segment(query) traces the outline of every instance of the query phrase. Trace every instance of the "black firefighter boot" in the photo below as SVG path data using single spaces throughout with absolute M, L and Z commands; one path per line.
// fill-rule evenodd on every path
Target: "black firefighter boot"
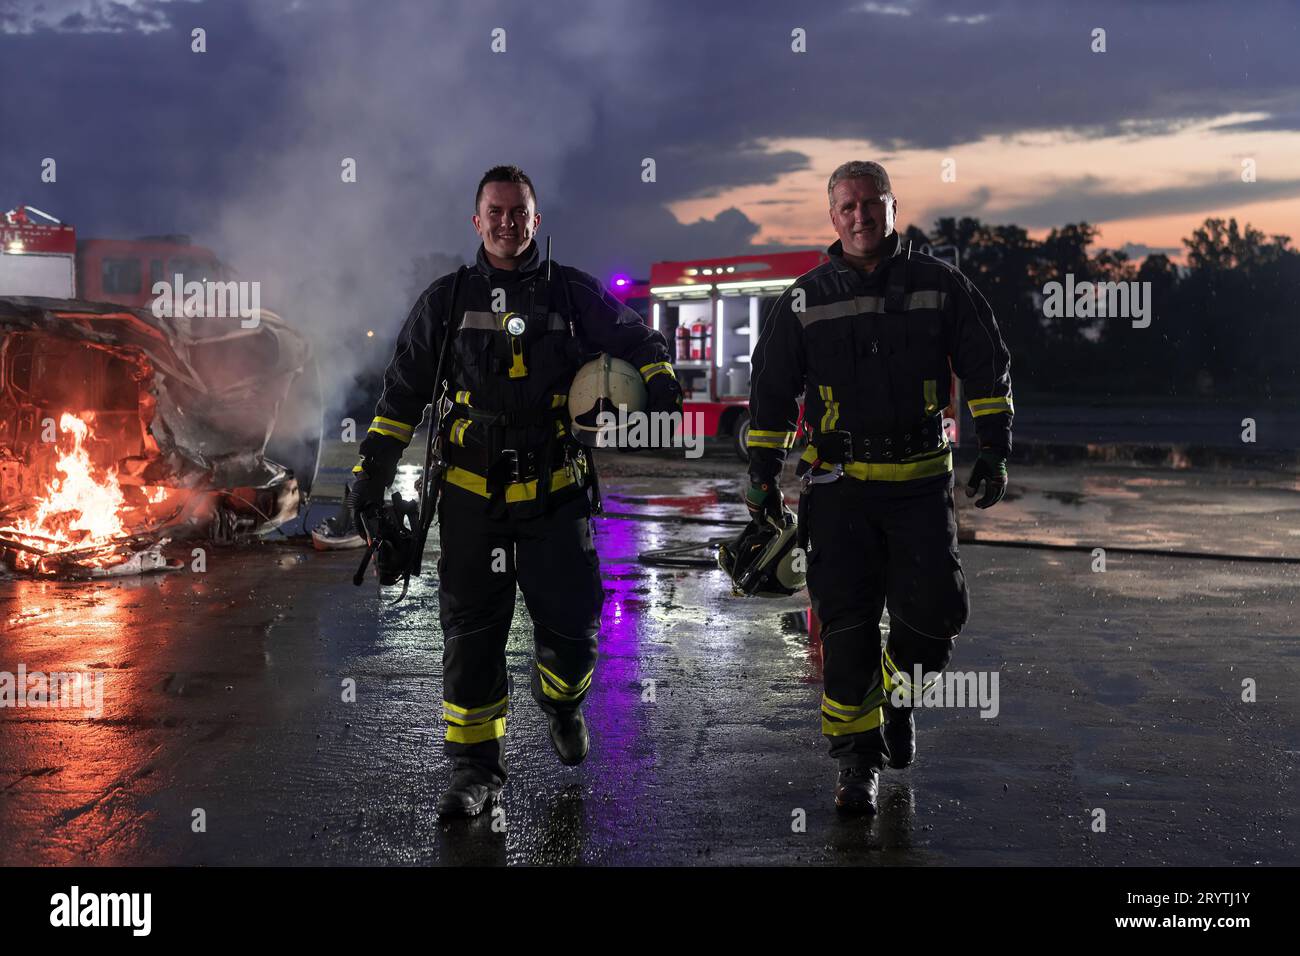
M 877 813 L 878 772 L 875 768 L 867 766 L 849 766 L 840 770 L 835 791 L 835 804 L 838 811 L 851 814 L 873 814 Z
M 502 787 L 489 772 L 473 766 L 462 766 L 454 769 L 450 785 L 439 801 L 436 811 L 440 817 L 475 817 L 489 804 L 496 804 Z
M 575 766 L 581 763 L 587 755 L 589 748 L 589 734 L 581 710 L 575 709 L 548 716 L 550 736 L 554 748 L 561 762 L 567 766 Z
M 885 704 L 884 709 L 883 734 L 889 754 L 888 766 L 894 769 L 905 769 L 913 763 L 916 751 L 916 732 L 912 706 L 896 707 Z

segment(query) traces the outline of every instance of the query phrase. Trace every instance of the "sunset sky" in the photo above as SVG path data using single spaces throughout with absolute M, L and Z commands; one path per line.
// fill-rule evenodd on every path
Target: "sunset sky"
M 810 157 L 808 168 L 783 174 L 772 184 L 734 187 L 707 198 L 684 199 L 669 206 L 680 220 L 710 219 L 729 207 L 743 209 L 761 228 L 754 241 L 793 245 L 825 243 L 828 227 L 825 197 L 826 173 L 845 157 L 872 157 L 886 164 L 899 202 L 899 221 L 928 225 L 941 215 L 971 215 L 992 223 L 1015 222 L 1039 239 L 1053 226 L 1084 219 L 1102 226 L 1100 242 L 1107 247 L 1136 246 L 1137 256 L 1147 248 L 1173 254 L 1182 253 L 1181 240 L 1208 216 L 1237 217 L 1270 235 L 1280 233 L 1300 239 L 1300 131 L 1253 130 L 1250 124 L 1268 119 L 1267 114 L 1231 114 L 1160 133 L 1081 136 L 1067 129 L 983 138 L 946 149 L 881 150 L 870 139 L 771 139 L 762 144 L 774 152 L 793 150 Z M 1255 159 L 1256 182 L 1242 182 L 1242 159 Z M 941 179 L 942 163 L 954 159 L 955 181 Z
M 434 253 L 468 257 L 478 242 L 468 222 L 477 178 L 488 165 L 516 161 L 532 174 L 557 257 L 605 277 L 616 271 L 645 276 L 651 262 L 829 243 L 824 182 L 835 165 L 849 158 L 878 159 L 891 170 L 902 222 L 928 229 L 937 216 L 970 214 L 992 223 L 1015 222 L 1041 237 L 1050 227 L 1084 219 L 1100 226 L 1106 247 L 1180 252 L 1180 240 L 1208 216 L 1233 216 L 1267 232 L 1300 235 L 1300 9 L 1297 3 L 1069 2 L 914 0 L 705 4 L 683 0 L 531 3 L 315 0 L 10 0 L 0 8 L 0 63 L 5 85 L 0 173 L 6 207 L 28 202 L 74 223 L 82 235 L 194 234 L 250 275 L 295 287 L 306 309 L 356 296 L 354 308 L 402 313 L 413 260 Z M 56 184 L 38 179 L 45 156 L 60 160 Z M 342 158 L 357 159 L 358 182 L 340 183 Z M 1256 161 L 1257 182 L 1241 182 L 1242 159 Z M 206 53 L 190 51 L 194 28 L 206 30 Z M 506 30 L 506 53 L 489 49 L 494 29 Z M 656 182 L 641 182 L 642 161 L 656 160 Z M 956 161 L 956 182 L 941 182 L 941 162 Z M 1106 52 L 1091 51 L 1096 28 L 1106 30 Z M 791 50 L 795 29 L 806 35 L 806 53 Z

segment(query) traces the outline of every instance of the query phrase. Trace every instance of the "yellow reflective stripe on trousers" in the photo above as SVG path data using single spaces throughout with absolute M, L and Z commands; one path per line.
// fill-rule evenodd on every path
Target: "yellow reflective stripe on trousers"
M 484 477 L 462 468 L 453 466 L 447 469 L 445 476 L 446 482 L 485 498 L 491 498 Z M 535 499 L 537 495 L 537 479 L 524 482 L 513 482 L 505 485 L 505 500 L 509 503 Z M 573 484 L 573 480 L 567 469 L 559 469 L 552 472 L 550 490 L 555 491 Z
M 1009 395 L 1004 397 L 995 397 L 969 400 L 967 404 L 973 417 L 979 417 L 987 415 L 1014 411 L 1012 397 Z
M 825 411 L 820 423 L 820 431 L 825 432 L 833 430 L 838 422 L 839 410 L 839 403 L 833 400 L 833 394 L 831 386 L 818 386 L 819 395 L 825 401 Z
M 887 697 L 891 696 L 895 687 L 901 687 L 906 691 L 902 694 L 903 704 L 909 704 L 917 697 L 936 683 L 939 676 L 936 672 L 929 680 L 925 680 L 920 688 L 914 686 L 911 675 L 898 668 L 890 656 L 887 645 L 882 651 L 882 670 Z
M 506 717 L 501 717 L 487 723 L 468 726 L 447 725 L 445 739 L 450 742 L 464 744 L 472 744 L 504 737 L 506 732 Z
M 541 675 L 541 684 L 544 694 L 551 699 L 564 702 L 570 702 L 578 699 L 586 692 L 590 685 L 594 671 L 590 671 L 575 684 L 570 684 L 539 663 L 535 664 Z
M 445 720 L 463 725 L 478 723 L 499 715 L 505 710 L 508 704 L 508 695 L 491 704 L 476 708 L 464 708 L 445 700 L 443 702 L 443 714 Z
M 646 383 L 656 375 L 666 373 L 671 377 L 675 378 L 675 374 L 670 363 L 664 361 L 644 365 L 638 370 Z
M 860 480 L 905 481 L 949 473 L 953 470 L 951 448 L 946 445 L 934 452 L 926 453 L 926 457 L 897 463 L 853 462 L 843 466 L 844 475 Z M 819 459 L 815 445 L 809 445 L 800 459 L 811 464 Z
M 747 441 L 749 447 L 771 448 L 784 449 L 789 448 L 793 445 L 795 438 L 795 432 L 787 431 L 775 431 L 751 429 L 748 434 Z
M 375 416 L 367 431 L 392 437 L 408 445 L 413 436 L 414 426 L 380 416 Z
M 908 686 L 910 682 L 906 674 L 898 670 L 891 659 L 887 647 L 882 650 L 882 669 L 885 691 L 891 693 L 896 685 Z
M 854 706 L 842 704 L 823 695 L 822 706 L 822 734 L 832 736 L 839 736 L 864 732 L 880 726 L 883 715 L 881 707 L 877 703 L 874 707 L 866 702 L 860 705 Z

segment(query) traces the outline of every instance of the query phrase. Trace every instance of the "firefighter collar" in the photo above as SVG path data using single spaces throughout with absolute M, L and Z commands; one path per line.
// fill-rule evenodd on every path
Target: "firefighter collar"
M 514 270 L 497 269 L 487 258 L 484 246 L 481 242 L 476 254 L 476 266 L 478 271 L 492 281 L 502 283 L 513 283 L 528 279 L 535 275 L 542 265 L 537 242 L 534 236 L 527 249 L 519 258 L 518 267 Z
M 827 248 L 826 252 L 831 262 L 837 271 L 864 276 L 873 276 L 879 273 L 884 265 L 903 251 L 901 236 L 896 229 L 892 235 L 893 245 L 881 259 L 870 273 L 865 273 L 861 270 L 848 264 L 843 255 L 842 241 L 838 239 Z

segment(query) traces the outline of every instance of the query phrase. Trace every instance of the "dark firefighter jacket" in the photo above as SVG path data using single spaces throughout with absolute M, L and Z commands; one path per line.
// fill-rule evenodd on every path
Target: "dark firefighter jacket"
M 666 340 L 586 272 L 553 262 L 549 281 L 535 241 L 515 271 L 493 268 L 480 244 L 475 265 L 464 272 L 456 295 L 457 327 L 449 359 L 452 408 L 442 423 L 448 483 L 488 499 L 500 494 L 515 514 L 537 509 L 539 476 L 551 476 L 543 500 L 552 492 L 574 492 L 583 475 L 571 465 L 573 445 L 568 433 L 567 396 L 574 374 L 583 363 L 602 351 L 633 364 L 647 382 L 658 374 L 673 375 Z M 354 469 L 391 483 L 398 462 L 432 398 L 455 273 L 440 277 L 422 293 L 409 313 L 384 376 L 384 388 L 361 449 L 362 460 Z
M 952 370 L 961 380 L 982 447 L 1010 453 L 1013 413 L 1009 354 L 988 304 L 967 278 L 942 260 L 906 249 L 895 233 L 892 252 L 869 274 L 846 263 L 839 240 L 828 248 L 829 261 L 801 276 L 778 299 L 762 330 L 754 353 L 751 385 L 750 474 L 760 482 L 776 477 L 795 438 L 801 392 L 805 399 L 804 419 L 811 430 L 811 444 L 802 456 L 798 471 L 831 472 L 828 460 L 849 458 L 843 474 L 868 482 L 883 494 L 910 493 L 925 484 L 947 481 L 953 458 L 941 425 Z M 852 455 L 819 454 L 819 442 L 828 449 L 852 447 Z

